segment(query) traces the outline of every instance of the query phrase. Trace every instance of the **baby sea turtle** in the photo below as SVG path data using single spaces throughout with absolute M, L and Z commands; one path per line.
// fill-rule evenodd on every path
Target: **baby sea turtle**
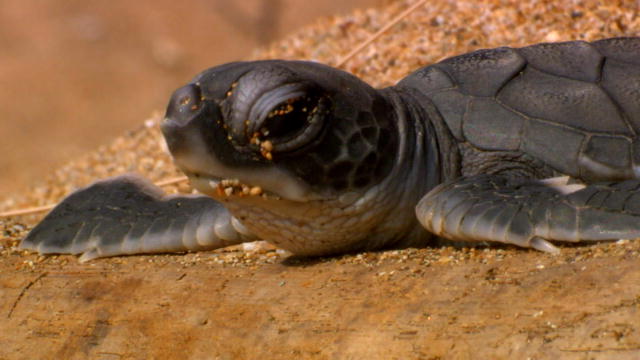
M 173 94 L 161 127 L 175 162 L 203 195 L 169 196 L 139 176 L 127 175 L 100 181 L 67 196 L 22 242 L 21 247 L 44 253 L 82 254 L 81 260 L 115 255 L 213 249 L 261 238 L 299 255 L 317 255 L 422 245 L 435 236 L 458 241 L 502 242 L 549 252 L 559 251 L 550 241 L 572 242 L 640 238 L 640 38 L 615 38 L 591 42 L 577 41 L 475 51 L 419 69 L 392 87 L 377 90 L 346 72 L 312 62 L 275 60 L 231 63 L 208 69 Z

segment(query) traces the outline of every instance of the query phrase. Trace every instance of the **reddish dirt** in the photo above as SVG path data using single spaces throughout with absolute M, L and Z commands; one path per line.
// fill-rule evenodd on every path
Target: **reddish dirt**
M 563 249 L 561 257 L 512 249 L 471 250 L 443 248 L 372 253 L 318 260 L 296 260 L 268 252 L 258 255 L 234 251 L 168 256 L 140 256 L 78 264 L 72 257 L 53 257 L 40 262 L 33 256 L 9 255 L 0 259 L 2 269 L 21 269 L 0 272 L 0 359 L 164 359 L 175 358 L 208 359 L 366 359 L 635 359 L 640 353 L 640 272 L 638 242 Z

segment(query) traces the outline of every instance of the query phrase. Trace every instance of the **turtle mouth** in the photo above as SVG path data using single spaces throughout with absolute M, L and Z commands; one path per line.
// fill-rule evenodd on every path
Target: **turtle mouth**
M 225 178 L 209 175 L 190 173 L 187 174 L 193 187 L 197 189 L 201 192 L 220 200 L 235 198 L 250 198 L 266 200 L 282 200 L 284 196 L 274 191 L 268 190 L 259 185 L 250 184 L 243 182 L 237 178 Z
M 216 194 L 220 197 L 260 197 L 266 200 L 280 200 L 283 198 L 274 192 L 263 189 L 261 186 L 242 183 L 238 178 L 234 178 L 232 179 L 212 179 L 208 180 L 208 184 L 211 189 L 215 189 Z

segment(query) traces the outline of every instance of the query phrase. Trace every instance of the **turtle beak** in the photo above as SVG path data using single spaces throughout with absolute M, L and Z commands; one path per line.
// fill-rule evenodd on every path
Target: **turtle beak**
M 161 125 L 162 131 L 171 152 L 175 154 L 185 143 L 186 128 L 189 128 L 193 121 L 201 112 L 203 105 L 202 97 L 200 87 L 194 84 L 189 84 L 176 90 L 173 94 L 169 102 L 164 120 Z

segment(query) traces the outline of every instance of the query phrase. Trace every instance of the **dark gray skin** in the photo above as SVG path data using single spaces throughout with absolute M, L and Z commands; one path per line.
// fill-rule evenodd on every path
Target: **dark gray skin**
M 178 167 L 186 173 L 194 187 L 207 196 L 167 196 L 143 178 L 129 175 L 100 181 L 65 198 L 23 241 L 20 247 L 46 253 L 83 254 L 81 260 L 115 255 L 211 249 L 261 239 L 301 255 L 324 255 L 395 247 L 422 246 L 435 236 L 465 242 L 489 241 L 514 244 L 550 252 L 559 251 L 550 241 L 593 241 L 640 237 L 640 151 L 636 135 L 640 129 L 640 38 L 615 38 L 588 43 L 580 41 L 475 51 L 415 71 L 395 86 L 377 90 L 349 74 L 317 63 L 274 60 L 232 63 L 208 69 L 174 93 L 161 128 Z

